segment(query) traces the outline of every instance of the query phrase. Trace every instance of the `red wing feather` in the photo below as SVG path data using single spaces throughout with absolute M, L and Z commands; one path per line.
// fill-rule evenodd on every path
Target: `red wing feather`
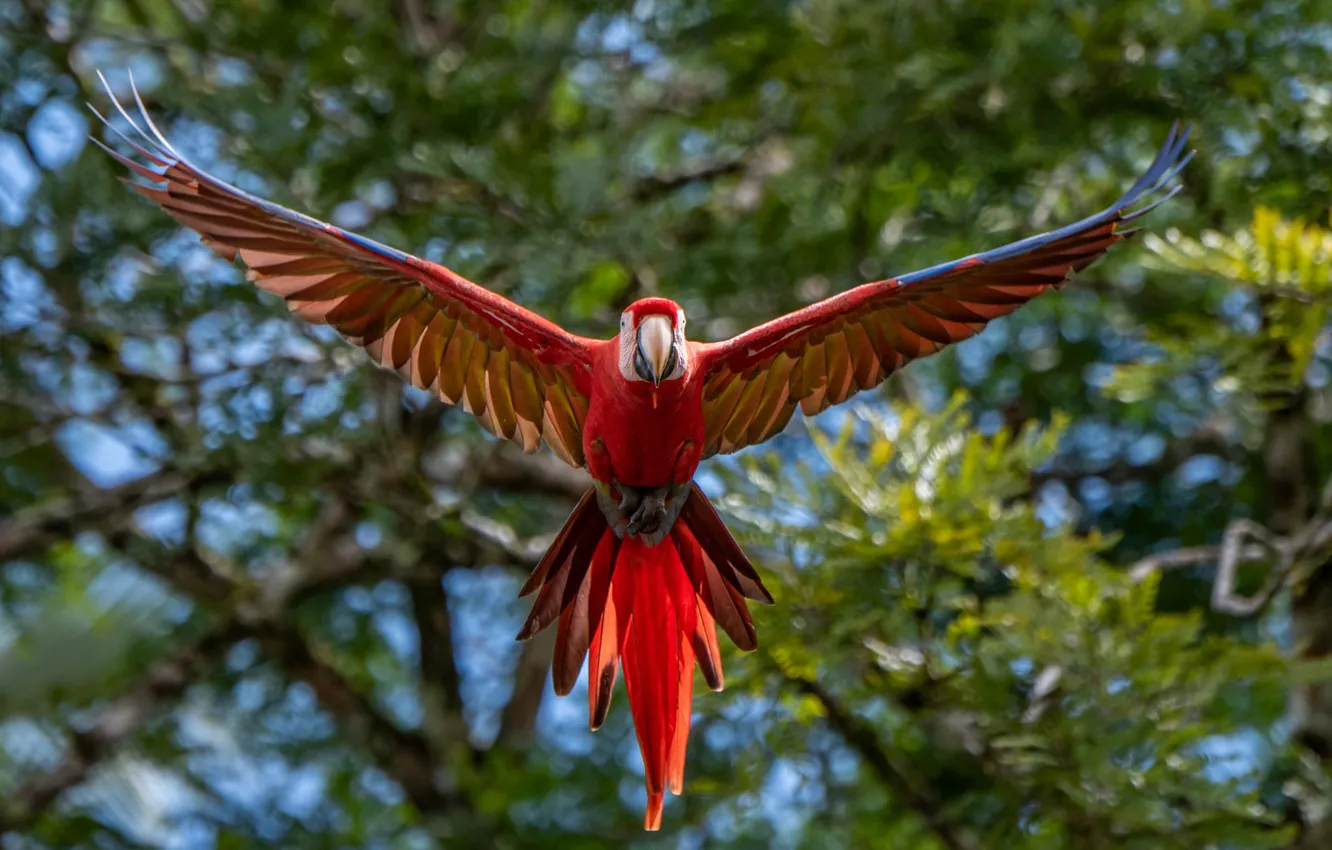
M 285 299 L 290 309 L 306 321 L 334 326 L 348 340 L 367 349 L 375 361 L 452 404 L 462 402 L 488 430 L 534 452 L 544 438 L 558 456 L 576 467 L 583 464 L 581 429 L 587 406 L 590 343 L 441 266 L 246 193 L 199 168 L 174 149 L 151 121 L 136 90 L 134 95 L 145 130 L 111 95 L 117 110 L 141 141 L 130 140 L 93 109 L 109 130 L 152 166 L 146 167 L 92 139 L 117 161 L 152 186 L 125 181 L 183 225 L 199 233 L 203 242 L 227 261 L 242 260 L 254 284 Z
M 783 430 L 797 405 L 808 416 L 879 384 L 910 360 L 927 356 L 979 332 L 986 323 L 1009 313 L 1036 296 L 1063 283 L 1133 231 L 1120 226 L 1148 212 L 1176 192 L 1177 188 L 1140 209 L 1129 209 L 1169 184 L 1193 155 L 1183 153 L 1189 133 L 1176 125 L 1150 168 L 1119 200 L 1103 211 L 1071 225 L 980 254 L 850 290 L 753 329 L 728 341 L 698 346 L 698 364 L 704 375 L 705 457 L 763 442 Z

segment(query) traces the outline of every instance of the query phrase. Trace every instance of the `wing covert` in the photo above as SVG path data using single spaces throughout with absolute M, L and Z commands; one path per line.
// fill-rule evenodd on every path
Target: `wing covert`
M 120 114 L 137 133 L 142 144 L 123 135 L 89 105 L 103 124 L 153 167 L 141 164 L 91 139 L 146 183 L 120 178 L 183 225 L 197 232 L 204 243 L 229 262 L 239 258 L 247 268 L 247 277 L 259 287 L 282 297 L 293 312 L 310 323 L 332 325 L 346 339 L 364 348 L 379 363 L 450 404 L 460 403 L 488 430 L 533 452 L 544 439 L 556 454 L 573 466 L 583 466 L 582 427 L 587 410 L 588 341 L 440 266 L 257 197 L 208 174 L 176 151 L 154 125 L 136 89 L 134 96 L 147 132 L 125 111 L 99 72 L 99 77 Z
M 895 278 L 858 286 L 724 341 L 698 346 L 700 368 L 704 371 L 703 402 L 707 444 L 703 456 L 732 452 L 765 441 L 783 430 L 797 408 L 810 416 L 878 384 L 907 363 L 977 334 L 990 321 L 1008 314 L 1036 296 L 1063 283 L 1104 254 L 1111 245 L 1134 232 L 1120 226 L 1148 212 L 1178 192 L 1179 186 L 1135 211 L 1128 208 L 1164 188 L 1193 157 L 1183 152 L 1190 131 L 1175 124 L 1150 168 L 1110 207 L 1071 225 L 988 251 Z

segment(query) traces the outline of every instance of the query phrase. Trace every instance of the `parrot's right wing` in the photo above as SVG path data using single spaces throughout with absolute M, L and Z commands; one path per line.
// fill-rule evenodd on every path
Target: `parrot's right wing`
M 1118 201 L 1103 211 L 1068 226 L 988 251 L 919 271 L 851 289 L 743 333 L 725 342 L 699 345 L 699 367 L 704 374 L 703 403 L 706 430 L 705 457 L 761 443 L 782 431 L 797 407 L 810 416 L 880 383 L 905 364 L 975 335 L 992 320 L 1012 312 L 1036 296 L 1067 281 L 1130 233 L 1121 225 L 1151 210 L 1179 189 L 1138 210 L 1132 206 L 1167 185 L 1193 156 L 1183 154 L 1189 131 L 1175 126 L 1149 169 Z

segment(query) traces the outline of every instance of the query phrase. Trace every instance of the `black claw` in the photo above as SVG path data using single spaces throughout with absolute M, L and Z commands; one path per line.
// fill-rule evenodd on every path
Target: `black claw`
M 627 516 L 635 512 L 640 507 L 641 501 L 641 494 L 638 488 L 632 487 L 625 485 L 620 485 L 621 495 L 621 499 L 619 505 L 620 511 Z
M 648 518 L 646 511 L 646 502 L 640 502 L 637 508 L 629 518 L 629 522 L 626 529 L 629 534 L 634 535 L 638 534 L 642 529 Z
M 638 506 L 630 518 L 630 522 L 627 530 L 631 534 L 652 534 L 660 529 L 666 517 L 667 510 L 666 503 L 667 488 L 653 488 L 642 493 Z
M 655 545 L 661 541 L 675 523 L 688 492 L 689 485 L 669 484 L 657 487 L 636 487 L 617 485 L 622 496 L 617 506 L 608 494 L 602 497 L 602 509 L 607 516 L 616 518 L 613 526 L 621 539 L 627 536 L 638 537 L 649 545 Z

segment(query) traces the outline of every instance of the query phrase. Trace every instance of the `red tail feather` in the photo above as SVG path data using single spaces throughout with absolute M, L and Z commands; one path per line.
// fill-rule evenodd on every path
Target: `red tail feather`
M 618 667 L 622 668 L 645 769 L 648 798 L 645 829 L 659 829 L 665 789 L 681 794 L 691 711 L 694 669 L 696 660 L 709 687 L 721 691 L 724 682 L 716 626 L 719 622 L 740 648 L 751 651 L 757 642 L 745 598 L 772 601 L 758 576 L 700 489 L 694 487 L 670 536 L 654 547 L 636 538 L 617 539 L 591 497 L 582 499 L 524 588 L 524 593 L 541 590 L 519 638 L 526 638 L 558 619 L 554 669 L 554 687 L 561 696 L 572 690 L 584 657 L 589 654 L 589 727 L 599 729 L 607 714 Z

